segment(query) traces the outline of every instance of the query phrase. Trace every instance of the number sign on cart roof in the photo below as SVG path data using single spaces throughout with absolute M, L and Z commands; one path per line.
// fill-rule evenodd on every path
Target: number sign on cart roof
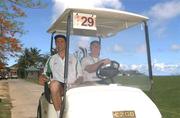
M 111 36 L 122 30 L 126 29 L 135 25 L 139 23 L 141 23 L 149 19 L 147 17 L 133 13 L 117 10 L 108 9 L 102 8 L 84 9 L 74 8 L 67 8 L 63 13 L 52 25 L 48 30 L 49 33 L 55 32 L 56 31 L 58 33 L 66 33 L 67 25 L 67 21 L 68 15 L 71 15 L 72 19 L 71 20 L 72 27 L 71 34 L 74 35 L 92 36 L 96 37 L 98 36 L 102 37 L 106 37 Z

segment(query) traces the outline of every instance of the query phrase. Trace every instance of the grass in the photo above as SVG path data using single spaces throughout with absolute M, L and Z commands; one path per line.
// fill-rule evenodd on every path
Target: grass
M 156 76 L 158 77 L 154 77 L 154 84 L 150 95 L 150 92 L 148 95 L 154 102 L 160 110 L 161 114 L 162 114 L 163 118 L 180 118 L 180 76 Z
M 10 112 L 11 107 L 9 106 L 11 106 L 9 102 L 9 100 L 5 99 L 1 99 L 0 104 L 0 118 L 11 118 L 11 110 Z
M 8 83 L 7 82 L 3 82 L 2 84 L 1 82 L 0 89 L 0 118 L 11 118 L 11 110 L 10 112 L 11 108 L 11 105 L 9 96 L 8 91 L 9 91 L 8 88 Z

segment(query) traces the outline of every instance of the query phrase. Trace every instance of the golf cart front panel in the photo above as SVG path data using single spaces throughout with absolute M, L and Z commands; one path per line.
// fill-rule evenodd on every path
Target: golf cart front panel
M 64 117 L 69 118 L 119 118 L 160 118 L 160 113 L 159 113 L 157 108 L 153 102 L 141 91 L 138 89 L 136 89 L 128 87 L 121 87 L 114 85 L 111 85 L 107 86 L 97 86 L 81 87 L 72 89 L 67 92 L 67 102 L 65 112 L 66 116 Z M 118 114 L 119 113 L 122 115 L 116 115 L 115 117 L 114 113 Z M 125 114 L 122 113 L 127 113 Z

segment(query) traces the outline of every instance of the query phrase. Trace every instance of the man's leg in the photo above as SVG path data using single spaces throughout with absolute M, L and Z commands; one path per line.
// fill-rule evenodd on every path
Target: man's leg
M 62 84 L 61 85 L 58 81 L 54 80 L 52 82 L 51 80 L 50 86 L 51 94 L 54 107 L 56 111 L 56 112 L 60 112 L 60 111 L 62 100 L 63 87 Z

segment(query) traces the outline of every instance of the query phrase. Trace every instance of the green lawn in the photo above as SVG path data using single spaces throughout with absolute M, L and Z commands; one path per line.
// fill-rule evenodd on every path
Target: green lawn
M 7 82 L 4 82 L 0 83 L 0 118 L 11 118 L 11 113 L 10 109 L 12 108 L 11 105 L 9 96 L 8 91 L 8 83 Z
M 180 76 L 167 76 L 161 77 L 163 76 L 157 76 L 159 77 L 154 77 L 154 83 L 153 88 L 151 92 L 151 94 L 148 94 L 152 99 L 160 110 L 161 114 L 162 114 L 163 118 L 180 118 Z
M 0 118 L 11 118 L 11 114 L 10 110 L 11 108 L 11 103 L 10 105 L 9 100 L 5 99 L 1 99 L 3 100 L 0 100 Z

